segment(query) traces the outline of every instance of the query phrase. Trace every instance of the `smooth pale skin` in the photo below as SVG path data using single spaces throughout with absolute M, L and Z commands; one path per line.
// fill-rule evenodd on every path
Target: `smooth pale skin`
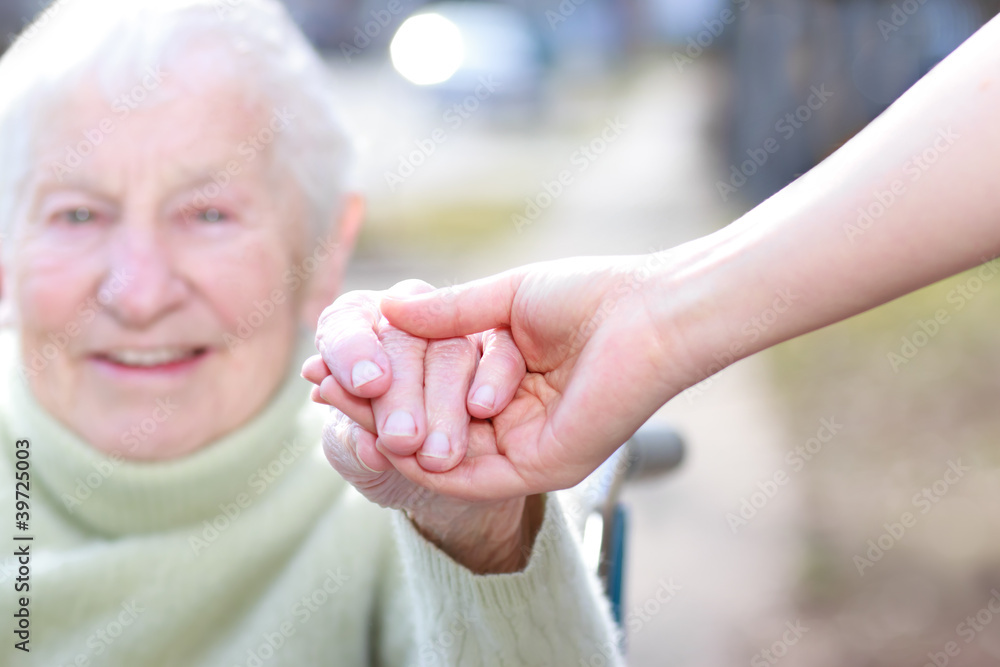
M 725 229 L 668 251 L 642 257 L 574 259 L 528 266 L 468 284 L 404 299 L 386 295 L 379 307 L 390 322 L 416 336 L 430 338 L 454 336 L 508 325 L 530 371 L 510 406 L 493 420 L 499 437 L 496 455 L 470 457 L 449 471 L 426 470 L 415 457 L 387 457 L 408 479 L 466 499 L 494 499 L 561 488 L 579 482 L 670 398 L 735 361 L 783 341 L 851 316 L 1000 255 L 1000 205 L 995 164 L 1000 151 L 1000 18 L 995 18 L 928 74 L 872 124 L 817 167 Z M 791 304 L 756 338 L 743 329 L 791 292 Z M 868 224 L 858 210 L 872 210 L 880 194 L 896 190 L 895 200 Z M 371 348 L 351 351 L 354 358 L 376 354 Z
M 99 451 L 135 460 L 158 461 L 187 456 L 244 424 L 263 408 L 284 381 L 301 325 L 312 326 L 335 297 L 363 215 L 359 197 L 349 197 L 330 241 L 334 249 L 308 282 L 295 289 L 282 279 L 315 250 L 315 242 L 306 243 L 305 200 L 288 171 L 276 163 L 270 147 L 249 160 L 237 148 L 271 124 L 274 106 L 248 94 L 247 84 L 223 77 L 207 78 L 193 67 L 170 72 L 152 102 L 119 122 L 77 169 L 59 175 L 51 166 L 113 112 L 92 80 L 65 94 L 45 120 L 34 167 L 0 265 L 1 299 L 11 305 L 28 368 L 33 355 L 60 341 L 58 354 L 28 379 L 31 392 L 51 414 Z M 523 497 L 473 504 L 435 495 L 395 472 L 373 472 L 360 466 L 349 436 L 349 422 L 333 410 L 323 444 L 330 459 L 372 502 L 407 510 L 419 528 L 459 562 L 479 572 L 512 571 L 522 566 L 540 517 L 540 501 Z M 101 355 L 121 349 L 151 350 L 165 346 L 206 350 L 196 362 L 179 372 L 142 371 L 107 362 Z M 463 337 L 435 367 L 448 382 L 433 389 L 438 400 L 461 406 L 479 358 L 478 349 Z M 223 335 L 237 335 L 239 323 L 269 299 L 275 310 L 232 350 Z M 239 174 L 207 203 L 200 199 L 213 176 L 238 161 Z M 158 400 L 174 407 L 151 433 L 134 428 L 157 415 Z M 275 289 L 284 293 L 283 303 L 274 303 Z M 509 354 L 520 358 L 508 336 Z M 390 348 L 386 364 L 397 355 Z

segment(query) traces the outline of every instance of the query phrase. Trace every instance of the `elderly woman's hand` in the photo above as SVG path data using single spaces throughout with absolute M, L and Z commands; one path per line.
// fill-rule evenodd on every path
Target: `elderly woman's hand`
M 507 407 L 525 375 L 525 363 L 506 328 L 472 336 L 429 341 L 411 336 L 387 323 L 378 310 L 381 293 L 361 291 L 344 295 L 323 312 L 317 334 L 317 346 L 324 354 L 310 359 L 303 368 L 303 377 L 316 384 L 312 400 L 334 406 L 323 437 L 326 455 L 337 471 L 374 503 L 405 511 L 421 532 L 459 562 L 477 572 L 508 572 L 520 569 L 542 514 L 540 499 L 520 497 L 499 502 L 470 502 L 440 495 L 403 477 L 386 457 L 412 459 L 415 453 L 426 469 L 449 470 L 468 456 L 496 454 L 496 437 L 489 419 Z M 421 293 L 433 289 L 425 283 L 409 280 L 394 287 L 393 293 Z M 357 368 L 360 359 L 376 359 L 375 363 Z
M 471 502 L 440 494 L 410 481 L 391 465 L 385 472 L 373 472 L 362 464 L 357 450 L 364 447 L 373 448 L 376 436 L 336 409 L 332 409 L 324 431 L 324 450 L 329 461 L 341 475 L 371 501 L 383 506 L 405 511 L 420 532 L 457 562 L 476 573 L 510 573 L 523 568 L 544 513 L 540 496 L 521 497 L 499 502 Z M 496 440 L 489 421 L 473 420 L 469 427 L 469 457 L 496 453 Z
M 383 318 L 378 305 L 384 293 L 357 291 L 343 295 L 324 311 L 319 322 L 316 343 L 322 357 L 312 357 L 303 368 L 303 377 L 318 385 L 313 391 L 313 400 L 334 406 L 378 437 L 370 443 L 362 442 L 357 455 L 367 468 L 382 471 L 392 466 L 383 454 L 406 456 L 416 454 L 426 471 L 448 471 L 464 460 L 468 443 L 470 417 L 488 419 L 497 415 L 509 404 L 526 372 L 525 362 L 506 326 L 475 335 L 428 341 L 395 328 Z M 425 293 L 434 289 L 426 283 L 414 280 L 397 284 L 388 293 L 401 295 Z

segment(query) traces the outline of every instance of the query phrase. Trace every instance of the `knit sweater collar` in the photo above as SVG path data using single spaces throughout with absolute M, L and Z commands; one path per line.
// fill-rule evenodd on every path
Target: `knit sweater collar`
M 303 358 L 306 346 L 302 344 L 283 383 L 262 411 L 241 427 L 192 454 L 179 459 L 160 462 L 135 462 L 100 453 L 42 408 L 16 370 L 20 356 L 16 338 L 5 334 L 0 342 L 0 363 L 7 367 L 7 399 L 0 398 L 0 411 L 13 436 L 31 440 L 32 481 L 65 509 L 67 520 L 90 532 L 111 536 L 163 531 L 201 522 L 220 513 L 249 487 L 251 479 L 279 460 L 288 449 L 295 458 L 308 443 L 294 441 L 296 416 L 306 402 L 308 384 L 300 378 L 296 362 Z

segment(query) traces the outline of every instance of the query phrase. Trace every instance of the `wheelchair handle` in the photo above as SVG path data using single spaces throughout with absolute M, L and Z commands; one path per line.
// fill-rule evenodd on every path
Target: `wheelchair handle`
M 626 450 L 625 454 L 629 462 L 624 476 L 629 480 L 641 480 L 661 475 L 678 467 L 683 461 L 685 453 L 684 441 L 680 434 L 672 428 L 663 424 L 649 422 L 643 425 L 625 445 Z

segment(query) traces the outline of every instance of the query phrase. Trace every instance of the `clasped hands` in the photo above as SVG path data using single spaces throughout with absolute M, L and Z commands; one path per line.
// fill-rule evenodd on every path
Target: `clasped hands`
M 524 494 L 484 501 L 437 493 L 434 474 L 452 470 L 468 459 L 504 453 L 504 422 L 519 423 L 534 404 L 529 394 L 513 400 L 527 378 L 525 361 L 506 326 L 471 335 L 432 340 L 416 337 L 390 324 L 380 311 L 381 293 L 358 291 L 344 295 L 324 311 L 318 326 L 316 342 L 321 355 L 310 358 L 303 367 L 303 377 L 314 383 L 312 400 L 333 406 L 324 435 L 324 451 L 335 469 L 374 503 L 406 511 L 420 531 L 463 565 L 480 572 L 512 572 L 524 566 L 532 537 L 542 518 L 541 499 Z M 393 294 L 415 294 L 432 290 L 425 282 L 407 281 L 392 288 Z
M 541 519 L 540 493 L 574 485 L 595 469 L 670 397 L 704 377 L 704 347 L 679 333 L 691 330 L 689 313 L 696 297 L 663 299 L 663 293 L 698 295 L 671 282 L 670 274 L 654 271 L 649 257 L 569 259 L 526 267 L 437 292 L 425 283 L 406 280 L 385 293 L 359 291 L 344 295 L 324 311 L 318 324 L 317 347 L 321 354 L 305 363 L 302 376 L 314 383 L 313 400 L 333 406 L 324 437 L 326 455 L 338 472 L 376 504 L 405 510 L 419 530 L 458 561 L 479 571 L 513 571 L 521 566 Z

